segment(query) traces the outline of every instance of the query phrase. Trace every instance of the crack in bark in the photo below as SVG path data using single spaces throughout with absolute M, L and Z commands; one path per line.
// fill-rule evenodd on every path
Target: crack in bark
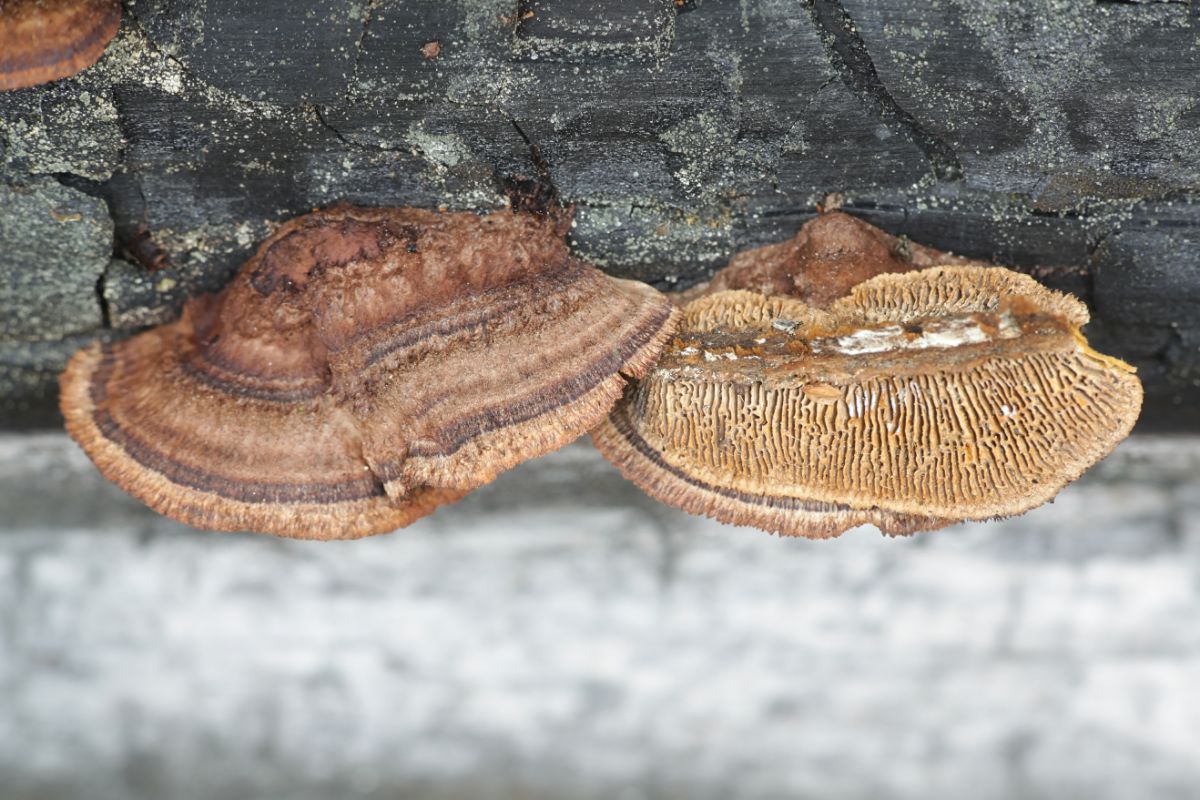
M 95 293 L 101 316 L 101 327 L 104 329 L 112 329 L 110 307 L 105 293 L 108 265 L 105 270 L 100 273 L 95 283 Z
M 113 240 L 110 261 L 98 275 L 94 284 L 94 291 L 100 315 L 100 329 L 112 330 L 111 313 L 105 292 L 107 276 L 113 260 L 121 258 L 117 225 L 116 198 L 111 186 L 112 177 L 102 182 L 67 172 L 49 174 L 58 184 L 89 196 L 102 200 L 105 204 L 109 218 L 113 225 Z
M 835 69 L 840 72 L 845 83 L 887 123 L 907 137 L 924 155 L 938 180 L 962 180 L 963 168 L 957 156 L 948 143 L 923 128 L 914 116 L 900 106 L 879 77 L 868 50 L 852 19 L 839 0 L 807 0 L 810 14 Z
M 552 208 L 562 208 L 561 195 L 558 188 L 554 182 L 550 167 L 542 154 L 540 149 L 515 118 L 500 109 L 500 113 L 503 114 L 526 145 L 536 176 L 532 181 L 525 179 L 520 175 L 497 175 L 503 192 L 508 195 L 515 208 L 524 207 L 539 213 L 547 213 Z
M 111 178 L 100 181 L 70 172 L 54 172 L 52 173 L 43 173 L 61 185 L 95 198 L 108 202 L 107 183 Z
M 321 126 L 334 135 L 337 140 L 349 148 L 356 149 L 366 149 L 360 144 L 352 141 L 348 139 L 334 126 L 328 121 L 320 105 L 313 103 L 307 102 L 301 104 L 301 108 L 312 113 Z
M 549 165 L 544 158 L 539 147 L 532 140 L 515 118 L 509 117 L 509 121 L 528 148 L 531 160 L 538 174 L 539 180 L 543 181 L 557 196 L 557 188 L 554 184 Z

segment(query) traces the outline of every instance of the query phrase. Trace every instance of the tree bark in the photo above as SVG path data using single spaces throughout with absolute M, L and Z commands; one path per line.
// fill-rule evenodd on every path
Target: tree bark
M 1095 2 L 1062 10 L 1047 3 L 999 4 L 979 0 L 934 4 L 912 0 L 728 0 L 529 1 L 299 0 L 143 0 L 128 3 L 121 31 L 99 63 L 71 79 L 0 95 L 0 423 L 13 429 L 54 423 L 54 377 L 73 349 L 95 336 L 119 336 L 175 315 L 186 297 L 219 288 L 276 221 L 334 202 L 484 210 L 503 206 L 507 180 L 547 179 L 574 210 L 573 249 L 611 272 L 672 290 L 703 280 L 738 250 L 790 237 L 827 192 L 843 192 L 847 211 L 921 243 L 1021 269 L 1087 300 L 1094 314 L 1088 333 L 1099 348 L 1135 363 L 1148 392 L 1141 429 L 1200 431 L 1200 17 L 1197 5 L 1177 2 Z

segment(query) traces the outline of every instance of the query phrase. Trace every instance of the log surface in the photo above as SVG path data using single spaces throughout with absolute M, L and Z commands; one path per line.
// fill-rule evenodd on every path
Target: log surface
M 790 237 L 827 192 L 842 192 L 846 210 L 915 241 L 1025 270 L 1088 301 L 1095 319 L 1088 333 L 1098 347 L 1135 363 L 1148 391 L 1144 430 L 1200 430 L 1200 5 L 1179 2 L 1020 3 L 832 0 L 635 0 L 623 4 L 577 0 L 299 0 L 139 0 L 128 3 L 121 31 L 100 63 L 73 78 L 0 96 L 0 424 L 15 429 L 55 422 L 53 378 L 72 349 L 96 336 L 117 336 L 172 317 L 187 296 L 219 288 L 274 224 L 311 208 L 339 202 L 484 210 L 504 205 L 504 186 L 527 179 L 548 182 L 575 211 L 572 248 L 614 274 L 679 289 L 706 278 L 738 250 Z

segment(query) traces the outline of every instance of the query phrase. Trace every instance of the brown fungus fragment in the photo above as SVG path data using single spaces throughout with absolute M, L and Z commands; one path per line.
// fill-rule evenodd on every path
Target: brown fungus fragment
M 814 306 L 823 307 L 848 293 L 853 286 L 879 274 L 908 272 L 936 265 L 978 263 L 896 237 L 858 218 L 836 211 L 828 211 L 805 223 L 791 240 L 745 251 L 736 255 L 705 287 L 707 293 L 727 290 L 742 289 L 768 295 L 780 295 L 796 298 Z
M 26 88 L 71 76 L 95 63 L 119 28 L 121 20 L 121 7 L 118 0 L 0 0 L 0 91 Z
M 151 272 L 159 271 L 170 266 L 170 258 L 167 252 L 160 247 L 146 228 L 139 227 L 129 236 L 120 241 L 120 247 L 121 255 L 127 260 Z
M 351 538 L 399 528 L 527 459 L 562 446 L 602 420 L 626 383 L 650 367 L 674 325 L 675 311 L 667 298 L 644 284 L 614 279 L 570 255 L 553 219 L 513 214 L 444 214 L 416 209 L 368 209 L 343 206 L 290 220 L 262 245 L 223 292 L 189 301 L 180 320 L 115 344 L 94 344 L 75 355 L 61 379 L 62 407 L 69 431 L 109 479 L 162 513 L 195 526 L 223 530 L 247 529 L 303 538 Z
M 788 535 L 830 537 L 867 522 L 892 535 L 937 528 L 955 521 L 1015 515 L 1042 504 L 1107 453 L 1129 433 L 1140 411 L 1142 390 L 1131 366 L 1090 349 L 1079 330 L 1089 320 L 1086 308 L 1074 298 L 1048 290 L 1027 276 L 999 268 L 948 266 L 874 277 L 822 310 L 794 299 L 739 291 L 718 292 L 688 303 L 678 331 L 655 368 L 627 393 L 592 439 L 624 474 L 654 497 L 692 512 Z

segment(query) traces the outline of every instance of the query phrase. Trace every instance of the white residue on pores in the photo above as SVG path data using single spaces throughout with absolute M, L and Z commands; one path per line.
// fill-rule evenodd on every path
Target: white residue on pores
M 959 346 L 982 343 L 994 338 L 1003 339 L 1015 338 L 1020 335 L 1019 327 L 1011 315 L 1007 313 L 1001 316 L 998 328 L 991 332 L 973 315 L 926 321 L 921 325 L 907 328 L 899 324 L 893 324 L 856 330 L 848 334 L 814 342 L 816 352 L 835 352 L 847 355 L 860 355 L 893 350 L 919 350 L 933 348 L 947 349 Z

